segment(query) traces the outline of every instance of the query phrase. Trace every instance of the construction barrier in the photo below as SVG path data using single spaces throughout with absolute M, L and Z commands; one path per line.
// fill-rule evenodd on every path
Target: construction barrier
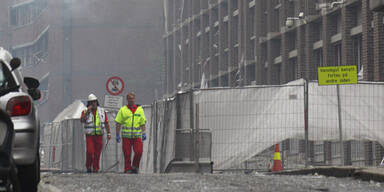
M 273 86 L 259 86 L 236 88 L 217 88 L 181 91 L 173 97 L 157 101 L 144 109 L 147 116 L 147 139 L 144 143 L 144 151 L 142 161 L 140 166 L 141 172 L 149 173 L 153 172 L 160 173 L 172 170 L 171 165 L 194 165 L 197 170 L 201 162 L 211 162 L 213 171 L 234 170 L 252 170 L 267 171 L 270 163 L 274 158 L 277 144 L 280 146 L 279 153 L 282 169 L 302 168 L 306 166 L 341 165 L 368 166 L 379 166 L 384 155 L 384 130 L 382 126 L 384 122 L 384 83 L 361 82 L 355 85 L 342 85 L 338 93 L 335 86 L 318 86 L 317 82 L 308 82 L 308 92 L 304 92 L 305 80 L 298 80 L 285 85 Z M 81 123 L 77 120 L 65 120 L 46 125 L 42 147 L 44 154 L 44 167 L 57 167 L 63 170 L 84 170 L 84 136 L 81 130 Z M 103 168 L 118 171 L 122 170 L 121 144 L 116 144 L 114 140 L 114 123 L 111 122 L 112 128 L 112 138 L 103 157 Z M 305 124 L 305 100 L 308 96 L 308 128 L 306 133 Z M 116 112 L 110 111 L 109 119 L 113 119 Z M 53 145 L 56 149 L 53 154 Z

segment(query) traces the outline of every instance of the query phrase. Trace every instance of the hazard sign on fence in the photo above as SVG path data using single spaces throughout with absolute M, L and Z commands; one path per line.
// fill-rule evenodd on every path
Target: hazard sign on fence
M 322 67 L 318 67 L 318 81 L 319 85 L 327 85 L 348 84 L 357 84 L 357 69 L 356 65 L 352 65 L 350 66 L 340 66 Z
M 118 95 L 122 93 L 124 89 L 124 82 L 120 77 L 114 76 L 108 79 L 106 83 L 106 89 L 109 94 L 114 95 Z

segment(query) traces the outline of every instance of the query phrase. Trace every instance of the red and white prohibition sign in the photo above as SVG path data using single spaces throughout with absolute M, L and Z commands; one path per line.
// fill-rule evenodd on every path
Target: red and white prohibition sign
M 122 93 L 124 89 L 124 82 L 120 77 L 114 76 L 108 79 L 106 83 L 106 89 L 109 94 L 114 95 L 118 95 Z

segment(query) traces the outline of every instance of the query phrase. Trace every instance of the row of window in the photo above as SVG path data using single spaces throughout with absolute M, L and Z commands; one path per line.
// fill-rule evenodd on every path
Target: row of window
M 362 37 L 363 36 L 359 35 L 353 38 L 353 47 L 352 47 L 354 63 L 357 67 L 358 72 L 361 69 L 362 65 Z M 335 54 L 334 57 L 333 66 L 339 66 L 341 65 L 342 57 L 342 48 L 341 43 L 335 43 L 333 46 L 333 53 Z M 323 53 L 322 49 L 319 49 L 315 51 L 315 58 L 317 62 L 317 66 L 322 67 L 320 66 L 325 66 L 325 64 L 323 60 Z
M 13 6 L 10 9 L 10 25 L 13 26 L 17 27 L 26 25 L 31 23 L 37 19 L 41 14 L 44 11 L 48 4 L 48 0 L 34 0 L 32 1 L 28 1 L 28 2 Z
M 48 54 L 48 30 L 46 30 L 38 39 L 31 43 L 24 46 L 19 47 L 15 48 L 12 50 L 13 56 L 19 57 L 21 60 L 23 66 L 26 67 L 30 67 L 35 66 L 42 62 L 46 62 L 46 61 Z

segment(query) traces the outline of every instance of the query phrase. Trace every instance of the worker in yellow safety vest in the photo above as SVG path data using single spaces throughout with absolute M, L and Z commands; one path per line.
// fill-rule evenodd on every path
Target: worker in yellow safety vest
M 88 173 L 93 172 L 97 173 L 99 170 L 99 164 L 100 156 L 102 149 L 103 141 L 102 141 L 104 129 L 105 127 L 107 131 L 107 139 L 109 140 L 111 137 L 109 124 L 107 115 L 103 108 L 99 107 L 99 104 L 97 98 L 94 94 L 89 94 L 87 104 L 87 109 L 82 111 L 81 118 L 80 120 L 83 124 L 86 136 L 86 167 Z
M 122 136 L 122 148 L 124 156 L 124 173 L 130 173 L 137 174 L 143 150 L 143 142 L 146 138 L 145 129 L 146 120 L 143 108 L 139 105 L 135 105 L 135 94 L 130 92 L 127 96 L 128 105 L 121 107 L 115 119 L 116 123 L 116 141 L 119 142 Z M 132 147 L 134 152 L 134 157 L 131 165 L 131 155 Z M 121 137 L 120 134 L 120 129 L 121 131 Z

